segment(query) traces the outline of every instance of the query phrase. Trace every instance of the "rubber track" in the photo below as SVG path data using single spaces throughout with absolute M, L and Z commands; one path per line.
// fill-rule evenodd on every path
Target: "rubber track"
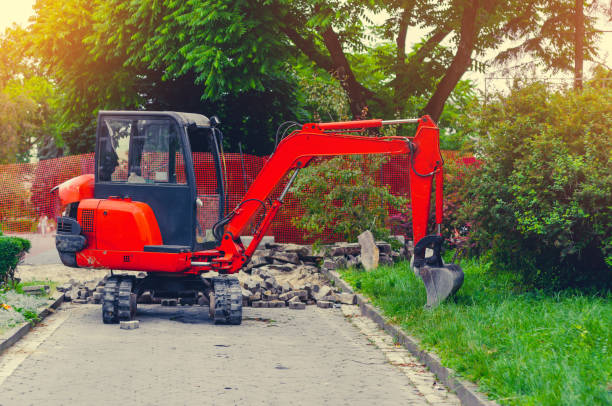
M 119 282 L 120 278 L 117 276 L 112 276 L 108 278 L 105 284 L 103 301 L 102 308 L 102 316 L 104 324 L 118 323 L 118 304 Z
M 128 321 L 132 320 L 132 313 L 130 307 L 130 302 L 132 290 L 133 282 L 132 278 L 122 278 L 119 284 L 118 295 L 118 319 L 121 321 Z
M 214 319 L 216 324 L 226 324 L 237 325 L 241 324 L 242 318 L 242 291 L 239 282 L 237 278 L 218 277 L 214 279 L 215 309 Z

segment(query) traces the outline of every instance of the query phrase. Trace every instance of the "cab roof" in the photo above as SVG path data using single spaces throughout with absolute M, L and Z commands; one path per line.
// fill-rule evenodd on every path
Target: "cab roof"
M 190 125 L 195 125 L 199 127 L 210 127 L 210 120 L 205 116 L 200 114 L 192 113 L 168 111 L 154 111 L 138 110 L 134 111 L 118 110 L 99 110 L 98 117 L 103 115 L 118 116 L 140 116 L 144 117 L 159 116 L 167 117 L 169 116 L 173 118 L 181 125 L 189 126 Z

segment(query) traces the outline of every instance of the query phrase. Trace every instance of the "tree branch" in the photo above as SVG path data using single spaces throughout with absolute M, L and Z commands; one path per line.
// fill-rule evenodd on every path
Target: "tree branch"
M 328 72 L 334 71 L 334 66 L 330 58 L 319 51 L 314 41 L 310 38 L 304 38 L 294 29 L 285 25 L 281 29 L 284 34 L 298 47 L 302 53 L 310 59 L 318 66 Z
M 351 112 L 355 118 L 362 116 L 367 105 L 364 92 L 364 86 L 357 82 L 344 52 L 339 37 L 332 27 L 328 26 L 321 34 L 325 45 L 330 54 L 331 59 L 335 69 L 334 72 L 348 96 L 350 104 Z
M 460 38 L 457 51 L 446 73 L 438 85 L 433 95 L 424 109 L 424 113 L 430 115 L 434 121 L 438 121 L 441 115 L 445 103 L 461 77 L 469 67 L 472 60 L 471 55 L 473 51 L 477 36 L 480 29 L 477 25 L 477 19 L 479 7 L 479 0 L 473 0 L 466 4 L 462 14 Z

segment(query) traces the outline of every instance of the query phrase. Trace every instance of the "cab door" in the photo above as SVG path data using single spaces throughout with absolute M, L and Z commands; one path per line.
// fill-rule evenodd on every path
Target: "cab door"
M 195 188 L 193 184 L 193 174 L 184 169 L 192 166 L 191 153 L 187 144 L 185 130 L 170 116 L 132 113 L 124 114 L 100 114 L 98 122 L 98 131 L 96 157 L 96 179 L 94 196 L 103 200 L 111 196 L 128 197 L 135 201 L 144 202 L 150 206 L 157 220 L 164 245 L 192 249 L 194 242 L 195 200 Z

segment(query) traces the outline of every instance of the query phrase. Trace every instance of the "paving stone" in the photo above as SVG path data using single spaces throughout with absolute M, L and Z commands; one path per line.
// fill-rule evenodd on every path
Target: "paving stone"
M 291 309 L 298 310 L 302 310 L 306 308 L 306 304 L 298 301 L 299 302 L 291 302 L 290 300 L 289 304 L 289 308 Z
M 67 283 L 62 285 L 55 288 L 60 292 L 65 292 L 71 289 L 73 284 Z
M 324 285 L 326 286 L 319 287 L 318 291 L 313 295 L 314 297 L 317 301 L 330 294 L 332 291 L 331 287 Z
M 242 295 L 243 299 L 248 299 L 252 294 L 252 292 L 251 291 L 244 288 L 242 288 Z
M 34 285 L 30 286 L 26 286 L 22 287 L 23 293 L 33 295 L 44 295 L 49 293 L 49 286 L 47 285 Z
M 347 261 L 345 257 L 343 256 L 341 257 L 337 257 L 333 259 L 333 261 L 336 265 L 336 269 L 340 269 L 348 267 L 347 266 Z
M 294 270 L 295 265 L 291 264 L 286 264 L 279 262 L 275 264 L 268 265 L 269 269 L 270 269 L 274 271 L 286 272 L 290 272 Z
M 120 321 L 120 329 L 131 330 L 139 328 L 139 321 L 137 320 L 132 320 L 130 321 Z
M 330 253 L 332 257 L 343 255 L 356 255 L 360 253 L 360 245 L 357 243 L 336 243 L 331 249 Z
M 279 296 L 271 291 L 272 290 L 268 290 L 263 293 L 263 297 L 267 300 L 278 300 Z
M 249 297 L 249 300 L 252 302 L 261 300 L 262 296 L 260 291 L 256 292 Z
M 273 308 L 281 308 L 286 307 L 286 303 L 284 301 L 278 300 L 270 300 L 268 303 L 268 307 Z
M 380 253 L 389 254 L 391 254 L 392 250 L 392 248 L 390 244 L 384 241 L 376 241 L 376 245 L 378 248 Z
M 305 300 L 308 298 L 308 294 L 307 290 L 301 289 L 300 290 L 296 290 L 294 291 L 301 300 Z
M 299 263 L 299 257 L 297 253 L 293 252 L 284 252 L 274 251 L 266 258 L 268 259 L 272 259 L 280 261 L 284 263 L 300 264 Z
M 325 301 L 321 300 L 322 301 L 317 301 L 317 307 L 325 309 L 327 308 L 331 308 L 333 306 L 333 302 L 329 301 Z
M 298 254 L 299 257 L 309 256 L 312 252 L 312 247 L 307 245 L 289 244 L 284 244 L 281 249 L 285 252 Z
M 355 294 L 347 293 L 339 293 L 341 294 L 336 294 L 336 296 L 339 302 L 343 304 L 350 305 L 356 304 L 356 296 Z
M 265 256 L 259 255 L 253 255 L 249 264 L 252 268 L 255 268 L 263 266 L 268 264 L 269 263 Z
M 374 269 L 378 267 L 379 259 L 379 250 L 375 243 L 373 235 L 370 230 L 367 230 L 358 236 L 358 240 L 361 247 L 361 262 L 365 270 L 368 271 Z
M 322 265 L 322 267 L 327 269 L 330 270 L 334 270 L 338 267 L 335 261 L 331 259 L 325 259 Z

